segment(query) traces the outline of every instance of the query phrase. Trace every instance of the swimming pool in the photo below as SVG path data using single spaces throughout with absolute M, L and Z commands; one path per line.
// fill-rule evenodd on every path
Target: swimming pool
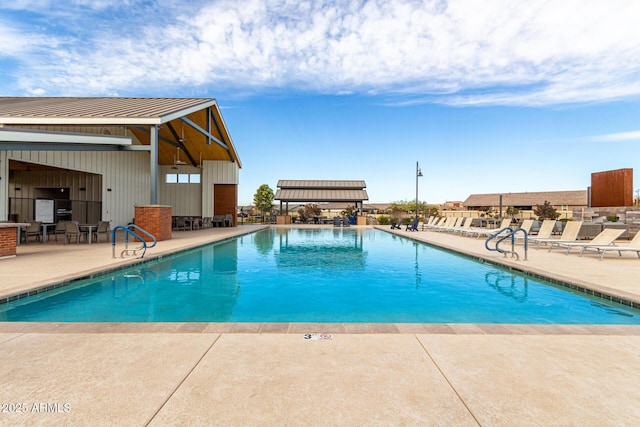
M 513 271 L 508 271 L 396 235 L 373 229 L 321 229 L 271 228 L 87 280 L 1 305 L 0 321 L 152 322 L 298 322 L 481 323 L 640 324 L 640 313 L 630 308 L 558 287 Z

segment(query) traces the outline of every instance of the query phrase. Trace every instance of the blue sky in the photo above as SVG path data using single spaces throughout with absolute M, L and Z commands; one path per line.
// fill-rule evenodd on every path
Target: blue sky
M 634 189 L 640 188 L 640 30 L 640 3 L 634 0 L 422 1 L 418 0 L 328 1 L 249 0 L 245 1 L 153 0 L 17 0 L 0 4 L 0 96 L 99 96 L 216 97 L 242 161 L 238 203 L 250 204 L 257 187 L 265 182 L 275 189 L 278 179 L 364 179 L 372 203 L 414 199 L 415 195 L 415 168 L 418 161 L 424 175 L 419 181 L 420 199 L 432 203 L 464 199 L 471 193 L 567 190 L 587 189 L 592 172 L 623 168 L 634 168 Z

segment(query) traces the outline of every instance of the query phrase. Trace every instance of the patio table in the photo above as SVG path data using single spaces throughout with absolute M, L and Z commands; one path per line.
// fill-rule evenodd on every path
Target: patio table
M 52 226 L 54 226 L 55 228 L 56 224 L 54 223 L 42 223 L 41 226 L 42 230 L 41 239 L 41 243 L 46 243 L 48 234 L 48 228 Z
M 81 224 L 78 226 L 81 231 L 85 231 L 86 230 L 88 231 L 88 235 L 86 241 L 87 245 L 92 243 L 92 239 L 93 229 L 97 229 L 98 226 L 95 224 Z

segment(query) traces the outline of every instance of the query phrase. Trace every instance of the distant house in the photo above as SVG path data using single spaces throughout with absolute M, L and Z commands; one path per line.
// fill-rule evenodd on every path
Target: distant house
M 460 201 L 446 201 L 442 206 L 443 209 L 448 210 L 459 210 L 464 209 L 464 202 Z
M 505 210 L 509 205 L 522 211 L 535 209 L 537 205 L 543 205 L 547 200 L 555 209 L 565 211 L 577 208 L 583 208 L 588 206 L 588 194 L 587 190 L 579 190 L 575 191 L 532 192 L 516 193 L 472 194 L 462 203 L 467 210 L 483 210 L 489 208 L 494 210 L 498 210 L 500 206 L 500 198 L 502 195 L 502 206 Z

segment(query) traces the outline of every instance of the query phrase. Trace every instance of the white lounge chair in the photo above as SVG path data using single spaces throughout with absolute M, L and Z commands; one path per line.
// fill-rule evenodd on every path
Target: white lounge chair
M 482 236 L 487 237 L 498 232 L 503 229 L 510 226 L 512 219 L 510 218 L 503 218 L 499 227 L 494 229 L 484 228 L 471 228 L 463 233 L 470 235 L 475 234 L 476 238 Z
M 541 244 L 551 244 L 555 242 L 575 242 L 577 238 L 579 232 L 582 225 L 582 221 L 570 221 L 566 223 L 566 224 L 562 234 L 559 238 L 540 238 L 536 237 L 531 239 L 537 244 L 537 250 Z
M 566 254 L 569 254 L 572 248 L 576 247 L 583 248 L 589 246 L 609 246 L 627 230 L 623 229 L 615 229 L 609 228 L 602 231 L 589 242 L 552 242 L 549 251 L 555 247 L 566 247 L 567 251 Z M 579 254 L 582 255 L 583 251 Z
M 453 230 L 451 230 L 455 233 L 459 233 L 461 234 L 471 229 L 472 219 L 469 217 L 463 217 L 460 221 L 464 221 L 460 226 Z
M 600 260 L 603 261 L 605 254 L 609 251 L 617 251 L 621 257 L 623 252 L 635 252 L 638 258 L 640 258 L 640 232 L 638 232 L 630 242 L 625 246 L 611 245 L 600 246 L 598 245 L 585 245 L 581 251 L 581 255 L 585 252 L 595 252 L 601 254 Z
M 438 223 L 433 225 L 427 228 L 431 231 L 437 231 L 440 229 L 448 227 L 452 222 L 454 218 L 452 217 L 444 217 Z
M 524 230 L 527 234 L 527 238 L 530 240 L 531 236 L 529 236 L 530 230 L 533 224 L 534 220 L 530 219 L 525 219 L 518 229 L 520 229 Z M 519 241 L 524 241 L 524 237 L 525 238 L 523 234 L 517 234 L 515 235 L 514 235 L 516 243 L 521 242 Z
M 437 228 L 436 231 L 447 232 L 457 228 L 458 224 L 461 220 L 461 218 L 455 217 L 449 221 L 447 226 Z

